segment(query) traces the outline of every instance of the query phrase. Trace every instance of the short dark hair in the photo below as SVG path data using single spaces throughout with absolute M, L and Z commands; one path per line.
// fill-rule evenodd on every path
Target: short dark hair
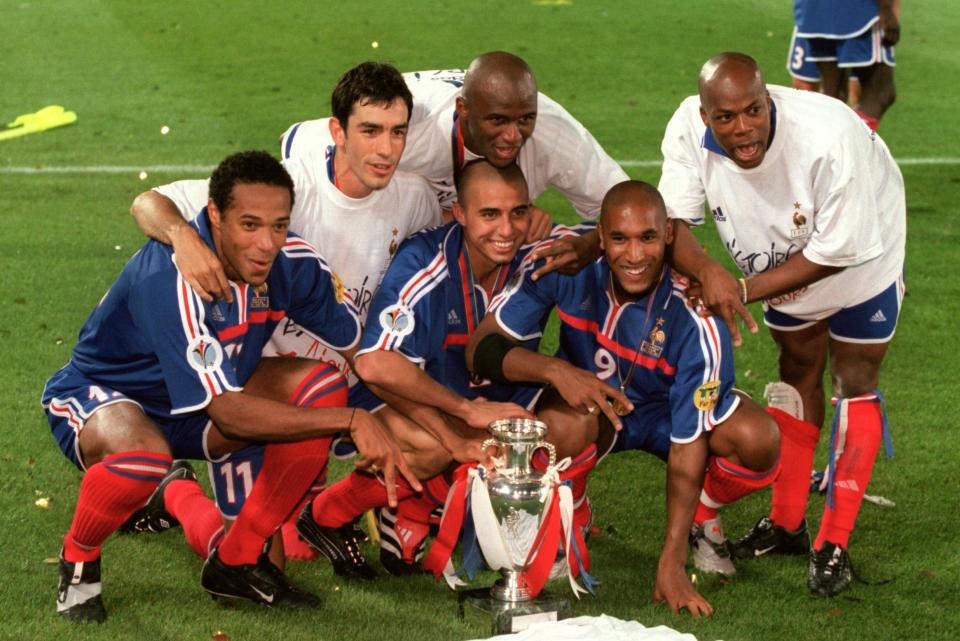
M 208 188 L 209 195 L 222 215 L 233 203 L 233 189 L 236 184 L 262 184 L 283 187 L 289 191 L 291 209 L 294 202 L 294 185 L 290 176 L 282 164 L 266 151 L 253 150 L 235 153 L 225 158 L 215 169 L 211 175 Z
M 342 75 L 333 91 L 331 98 L 332 115 L 337 118 L 344 129 L 356 103 L 364 103 L 388 106 L 398 98 L 402 99 L 407 107 L 409 120 L 413 107 L 412 95 L 399 71 L 390 64 L 372 62 L 363 62 Z

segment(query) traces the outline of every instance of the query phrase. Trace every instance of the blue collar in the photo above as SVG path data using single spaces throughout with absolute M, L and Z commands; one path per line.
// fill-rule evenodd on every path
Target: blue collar
M 703 139 L 702 146 L 708 150 L 728 158 L 730 157 L 716 139 L 711 128 L 707 127 Z M 771 122 L 771 130 L 769 140 L 771 144 L 775 136 L 776 128 L 776 109 L 775 104 L 771 98 L 771 110 L 770 114 Z M 769 143 L 768 148 L 769 151 Z

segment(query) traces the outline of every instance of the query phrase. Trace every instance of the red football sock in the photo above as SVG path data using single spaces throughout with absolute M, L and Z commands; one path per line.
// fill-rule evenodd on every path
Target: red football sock
M 165 509 L 181 523 L 188 545 L 204 560 L 213 548 L 215 540 L 221 533 L 223 529 L 222 517 L 213 500 L 206 495 L 199 483 L 191 480 L 174 480 L 167 485 L 164 492 Z
M 595 444 L 591 444 L 574 457 L 571 457 L 571 464 L 560 476 L 561 482 L 569 480 L 571 484 L 571 490 L 574 506 L 573 524 L 582 529 L 588 528 L 592 518 L 590 503 L 586 496 L 586 491 L 588 475 L 595 468 L 597 461 L 597 449 Z M 532 467 L 541 472 L 546 470 L 549 459 L 544 450 L 539 450 L 533 458 Z
M 757 472 L 733 463 L 723 457 L 710 457 L 704 485 L 694 519 L 694 523 L 701 524 L 705 521 L 716 517 L 718 509 L 771 484 L 776 476 L 780 466 L 779 460 L 768 470 Z
M 340 527 L 352 521 L 370 509 L 388 505 L 386 488 L 383 482 L 376 476 L 354 471 L 322 492 L 312 504 L 312 516 L 317 523 L 324 527 Z M 398 502 L 414 494 L 413 489 L 406 480 L 398 476 L 396 484 Z
M 70 562 L 92 561 L 99 557 L 101 544 L 138 509 L 144 505 L 171 467 L 172 459 L 169 455 L 146 451 L 130 451 L 110 455 L 88 468 L 83 477 L 72 524 L 64 540 L 64 558 Z
M 879 400 L 873 394 L 844 400 L 839 403 L 836 409 L 840 414 L 837 426 L 839 433 L 837 442 L 842 442 L 842 452 L 836 462 L 833 481 L 834 501 L 833 508 L 826 506 L 814 547 L 819 550 L 827 540 L 846 549 L 865 492 L 871 477 L 873 467 L 882 437 L 882 412 Z
M 252 564 L 256 562 L 264 547 L 266 540 L 274 534 L 299 503 L 317 475 L 328 454 L 331 437 L 322 437 L 286 443 L 270 443 L 265 446 L 264 461 L 252 490 L 233 525 L 224 537 L 219 547 L 219 557 L 227 565 Z
M 797 418 L 777 408 L 767 407 L 766 411 L 774 417 L 780 431 L 781 463 L 779 475 L 772 483 L 772 497 L 770 517 L 776 524 L 789 530 L 796 530 L 804 520 L 809 492 L 810 476 L 813 465 L 814 454 L 820 435 L 819 427 Z
M 872 131 L 877 131 L 880 121 L 880 119 L 870 116 L 859 110 L 856 110 L 857 115 L 863 120 Z
M 348 388 L 346 380 L 335 366 L 326 362 L 318 364 L 302 379 L 287 402 L 300 407 L 346 407 L 348 399 Z M 296 521 L 304 505 L 318 496 L 325 486 L 328 472 L 328 461 L 324 460 L 322 469 L 301 502 L 292 512 L 282 527 L 282 532 L 284 551 L 287 559 L 302 561 L 317 559 L 317 552 L 301 539 L 296 530 Z
M 441 474 L 423 482 L 424 491 L 410 496 L 399 502 L 395 511 L 386 518 L 393 521 L 394 538 L 402 544 L 402 550 L 395 550 L 387 538 L 381 538 L 381 547 L 385 547 L 408 563 L 421 560 L 416 557 L 417 547 L 428 536 L 430 516 L 438 506 L 443 506 L 452 483 Z

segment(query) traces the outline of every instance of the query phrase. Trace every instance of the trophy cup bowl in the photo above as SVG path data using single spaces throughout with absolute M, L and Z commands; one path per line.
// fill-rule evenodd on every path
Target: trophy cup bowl
M 541 482 L 543 474 L 530 466 L 535 450 L 543 448 L 547 451 L 550 465 L 555 465 L 556 449 L 544 440 L 548 431 L 547 424 L 537 420 L 513 418 L 495 421 L 488 426 L 492 437 L 483 442 L 483 448 L 495 446 L 499 449 L 502 462 L 488 476 L 486 481 L 492 507 L 511 561 L 511 567 L 500 569 L 502 576 L 491 589 L 491 596 L 500 601 L 514 604 L 534 599 L 520 579 L 526 559 L 535 539 L 546 506 L 545 497 L 549 489 Z

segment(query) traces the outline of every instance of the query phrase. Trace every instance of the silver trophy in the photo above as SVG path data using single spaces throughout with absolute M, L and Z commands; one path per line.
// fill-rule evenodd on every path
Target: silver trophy
M 489 563 L 493 557 L 500 560 L 502 578 L 496 581 L 490 590 L 477 590 L 464 594 L 467 603 L 492 615 L 492 630 L 494 634 L 516 632 L 536 622 L 554 620 L 565 617 L 569 609 L 569 602 L 543 592 L 536 598 L 527 590 L 521 578 L 528 555 L 533 545 L 547 506 L 545 499 L 551 487 L 542 481 L 544 475 L 530 466 L 536 449 L 546 449 L 551 467 L 556 461 L 555 447 L 544 440 L 548 431 L 547 425 L 540 421 L 528 419 L 502 419 L 489 424 L 491 437 L 482 443 L 483 450 L 494 445 L 499 451 L 496 468 L 485 478 L 492 510 L 503 542 L 478 538 L 478 543 Z

